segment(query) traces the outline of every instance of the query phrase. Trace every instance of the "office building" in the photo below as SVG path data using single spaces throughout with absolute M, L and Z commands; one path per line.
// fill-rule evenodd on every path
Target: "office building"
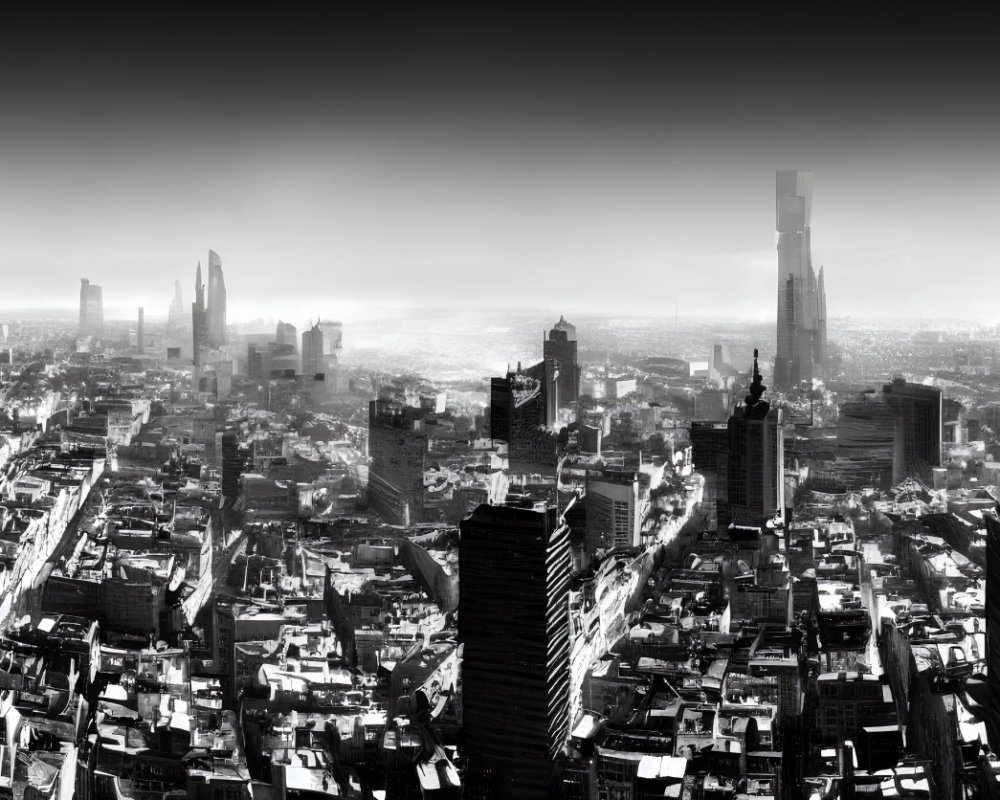
M 305 375 L 314 375 L 326 373 L 324 357 L 324 334 L 320 326 L 316 324 L 302 334 L 302 342 L 301 355 L 302 365 L 301 372 Z
M 755 348 L 751 387 L 744 403 L 736 408 L 728 423 L 727 488 L 730 521 L 738 525 L 759 526 L 785 512 L 782 413 L 780 409 L 773 409 L 762 397 L 766 388 L 763 384 L 758 364 L 758 352 Z
M 568 735 L 569 675 L 569 595 L 571 566 L 569 528 L 552 507 L 543 510 L 482 505 L 462 524 L 459 569 L 462 580 L 458 620 L 459 639 L 464 647 L 462 668 L 464 741 L 467 760 L 465 797 L 471 800 L 532 800 L 550 797 L 554 763 Z
M 428 450 L 428 439 L 418 410 L 393 400 L 378 399 L 370 402 L 368 443 L 370 461 L 368 490 L 371 507 L 388 523 L 407 525 L 421 521 L 423 512 L 424 475 Z
M 209 250 L 208 265 L 209 263 L 207 310 L 208 342 L 211 348 L 218 348 L 226 343 L 226 325 L 227 303 L 226 290 L 220 256 L 212 250 Z
M 575 408 L 579 398 L 581 369 L 578 363 L 576 327 L 561 316 L 559 321 L 552 327 L 543 343 L 543 361 L 553 363 L 556 393 L 554 405 L 558 408 Z
M 192 327 L 193 363 L 197 366 L 203 363 L 205 350 L 209 347 L 207 310 L 205 303 L 205 287 L 202 281 L 202 269 L 199 261 L 196 271 L 195 288 L 195 300 L 192 304 Z
M 942 390 L 933 387 L 910 383 L 898 378 L 883 386 L 883 396 L 886 403 L 902 421 L 902 439 L 897 445 L 893 461 L 893 482 L 898 484 L 908 477 L 930 480 L 932 467 L 941 466 L 942 420 Z
M 298 346 L 297 335 L 297 328 L 292 324 L 279 320 L 276 327 L 275 338 L 275 343 L 279 345 L 286 346 L 290 345 L 294 349 Z
M 839 407 L 837 435 L 836 465 L 848 488 L 859 489 L 868 486 L 890 488 L 893 480 L 893 466 L 897 450 L 903 440 L 902 418 L 896 414 L 882 396 L 866 392 L 856 400 L 842 403 Z
M 531 465 L 555 467 L 558 451 L 555 437 L 546 426 L 551 408 L 546 401 L 552 396 L 544 391 L 545 384 L 539 379 L 520 372 L 520 364 L 517 372 L 509 372 L 506 377 L 491 379 L 490 434 L 493 440 L 506 442 L 508 446 L 508 456 L 512 469 Z M 547 362 L 543 362 L 536 366 L 543 367 Z
M 822 267 L 817 278 L 811 259 L 811 241 L 812 173 L 796 171 L 778 171 L 776 177 L 776 219 L 778 266 L 777 350 L 774 362 L 774 382 L 777 389 L 786 390 L 821 375 L 826 356 L 826 317 L 825 280 Z
M 91 283 L 88 279 L 81 279 L 79 322 L 79 336 L 82 338 L 90 336 L 100 338 L 103 334 L 103 292 L 102 287 Z
M 601 475 L 587 478 L 585 499 L 588 549 L 593 552 L 599 549 L 640 546 L 641 523 L 648 508 L 648 490 L 643 504 L 638 471 L 629 469 L 621 470 L 605 469 Z

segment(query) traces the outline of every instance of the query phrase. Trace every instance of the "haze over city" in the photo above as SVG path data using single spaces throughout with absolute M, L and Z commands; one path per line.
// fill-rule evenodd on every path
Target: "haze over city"
M 0 87 L 5 123 L 0 133 L 0 266 L 5 278 L 0 308 L 74 307 L 77 280 L 84 275 L 105 286 L 108 311 L 144 305 L 152 319 L 163 314 L 176 277 L 190 293 L 189 274 L 209 246 L 226 259 L 233 321 L 267 316 L 280 307 L 325 307 L 344 319 L 419 307 L 497 310 L 556 305 L 570 312 L 759 319 L 774 315 L 774 170 L 807 168 L 816 174 L 813 258 L 827 267 L 830 316 L 996 319 L 991 294 L 977 289 L 996 272 L 1000 250 L 996 104 L 989 101 L 1000 79 L 994 41 L 961 14 L 867 8 L 862 20 L 825 11 L 807 24 L 771 7 L 744 8 L 718 26 L 711 12 L 564 7 L 534 14 L 428 6 L 389 17 L 357 8 L 325 13 L 241 10 L 236 16 L 188 9 L 87 6 L 38 16 L 16 11 L 0 33 Z M 614 291 L 610 275 L 627 276 L 633 291 Z

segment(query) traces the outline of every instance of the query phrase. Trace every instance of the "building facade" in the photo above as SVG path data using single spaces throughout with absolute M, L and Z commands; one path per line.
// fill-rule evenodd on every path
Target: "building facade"
M 901 419 L 902 434 L 895 450 L 893 462 L 893 482 L 898 484 L 908 477 L 912 477 L 929 480 L 932 468 L 941 466 L 942 423 L 942 393 L 940 389 L 896 379 L 883 386 L 883 396 L 886 403 L 897 417 Z
M 569 677 L 569 595 L 571 566 L 569 528 L 553 508 L 539 509 L 481 505 L 461 526 L 462 541 L 458 556 L 462 585 L 459 603 L 459 639 L 464 647 L 462 668 L 464 741 L 467 758 L 465 797 L 471 800 L 540 800 L 553 796 L 554 763 L 568 735 Z

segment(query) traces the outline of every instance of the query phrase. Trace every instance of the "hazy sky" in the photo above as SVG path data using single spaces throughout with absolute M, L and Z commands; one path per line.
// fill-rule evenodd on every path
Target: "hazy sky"
M 562 5 L 544 15 L 425 6 L 407 12 L 316 14 L 299 7 L 220 14 L 143 4 L 143 17 L 91 3 L 23 18 L 4 16 L 0 42 L 0 308 L 76 305 L 81 276 L 104 286 L 106 308 L 145 306 L 149 316 L 165 315 L 177 277 L 190 303 L 195 265 L 212 247 L 223 257 L 232 318 L 252 316 L 355 318 L 373 305 L 551 307 L 554 313 L 610 312 L 693 316 L 772 317 L 775 307 L 774 170 L 792 167 L 814 171 L 813 260 L 826 266 L 830 315 L 974 317 L 995 321 L 1000 254 L 1000 55 L 992 26 L 946 7 L 897 15 L 862 5 L 851 15 L 833 4 L 823 17 L 757 2 L 734 16 L 726 3 L 678 16 L 671 4 L 656 16 L 605 6 Z

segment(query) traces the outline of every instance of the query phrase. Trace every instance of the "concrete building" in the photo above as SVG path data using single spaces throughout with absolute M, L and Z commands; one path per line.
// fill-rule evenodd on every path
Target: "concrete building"
M 777 350 L 774 363 L 774 381 L 776 388 L 784 390 L 821 375 L 826 355 L 826 318 L 825 285 L 822 267 L 818 279 L 811 261 L 811 214 L 813 174 L 808 172 L 785 170 L 776 173 L 776 218 L 778 265 Z
M 462 539 L 458 562 L 463 585 L 459 603 L 459 639 L 463 644 L 463 723 L 467 757 L 465 797 L 471 800 L 549 799 L 555 775 L 553 765 L 568 735 L 569 677 L 569 596 L 571 564 L 568 528 L 554 508 L 536 509 L 482 505 L 461 525 Z
M 640 483 L 638 473 L 633 470 L 623 470 L 616 473 L 606 469 L 600 477 L 588 477 L 586 482 L 587 536 L 588 549 L 592 552 L 600 548 L 635 547 L 640 544 L 640 529 L 645 510 L 640 507 Z

